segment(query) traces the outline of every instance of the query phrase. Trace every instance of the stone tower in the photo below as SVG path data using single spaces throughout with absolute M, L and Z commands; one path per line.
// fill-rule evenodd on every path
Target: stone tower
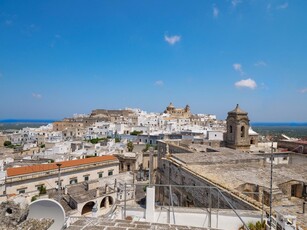
M 250 140 L 248 132 L 250 125 L 249 127 L 249 122 L 248 113 L 240 109 L 239 105 L 237 104 L 236 108 L 228 113 L 227 120 L 226 119 L 227 125 L 227 129 L 226 138 L 225 142 L 227 147 L 234 149 L 242 150 L 246 151 L 250 149 Z

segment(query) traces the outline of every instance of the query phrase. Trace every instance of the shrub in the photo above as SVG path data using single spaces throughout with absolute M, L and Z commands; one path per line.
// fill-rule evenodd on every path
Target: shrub
M 31 202 L 32 202 L 38 199 L 36 198 L 39 196 L 36 195 L 31 198 Z
M 127 144 L 127 146 L 128 152 L 132 152 L 134 148 L 134 146 L 132 142 L 130 140 Z
M 41 185 L 39 189 L 39 194 L 42 195 L 47 193 L 46 188 L 44 185 Z
M 119 143 L 120 142 L 120 138 L 116 137 L 115 139 L 115 143 Z
M 131 132 L 130 131 L 130 135 L 135 135 L 135 136 L 139 135 L 143 133 L 143 131 L 137 131 L 135 130 Z
M 146 144 L 145 148 L 141 151 L 146 152 L 148 151 L 150 146 L 152 146 L 150 144 Z
M 4 144 L 5 147 L 8 147 L 12 145 L 11 141 L 5 141 Z

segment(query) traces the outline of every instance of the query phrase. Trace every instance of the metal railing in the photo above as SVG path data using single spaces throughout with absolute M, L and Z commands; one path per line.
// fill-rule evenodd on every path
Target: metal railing
M 152 184 L 151 185 L 142 183 L 143 184 L 125 184 L 125 191 L 127 186 L 134 186 L 135 189 L 134 202 L 128 204 L 127 198 L 125 197 L 122 205 L 123 211 L 123 219 L 127 219 L 127 210 L 131 209 L 136 208 L 140 205 L 145 206 L 146 202 L 146 193 L 143 197 L 137 192 L 139 192 L 148 186 L 154 186 L 157 192 L 155 202 L 156 209 L 165 210 L 167 211 L 167 222 L 170 223 L 172 218 L 174 224 L 176 224 L 176 218 L 175 213 L 177 207 L 187 208 L 190 206 L 183 205 L 174 194 L 179 191 L 180 191 L 188 197 L 184 199 L 190 199 L 191 199 L 194 208 L 198 208 L 202 211 L 208 212 L 208 229 L 214 229 L 212 226 L 212 219 L 213 207 L 216 213 L 217 223 L 219 216 L 219 210 L 231 210 L 239 220 L 246 230 L 250 230 L 240 215 L 239 211 L 236 208 L 234 203 L 228 196 L 224 194 L 225 192 L 215 187 L 205 186 L 172 185 Z M 196 190 L 196 189 L 205 191 L 201 195 L 196 198 L 192 196 L 189 190 Z M 165 195 L 162 200 L 158 199 L 162 192 Z M 139 202 L 143 199 L 143 204 Z M 158 190 L 162 188 L 163 192 Z M 137 188 L 141 186 L 141 189 Z M 204 200 L 200 200 L 201 197 Z M 189 200 L 185 203 L 189 203 Z M 167 195 L 164 193 L 168 193 Z

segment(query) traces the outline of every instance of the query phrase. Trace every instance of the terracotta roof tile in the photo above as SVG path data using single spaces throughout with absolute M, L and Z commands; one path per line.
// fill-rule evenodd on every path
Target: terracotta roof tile
M 89 164 L 97 162 L 109 161 L 113 161 L 118 159 L 117 158 L 111 155 L 107 155 L 107 156 L 94 157 L 76 160 L 74 160 L 59 162 L 47 164 L 41 164 L 37 165 L 27 166 L 12 168 L 8 168 L 7 171 L 7 175 L 8 177 L 15 176 L 37 172 L 46 171 L 57 169 L 59 167 L 55 164 L 62 163 L 61 168 L 64 168 L 76 166 Z

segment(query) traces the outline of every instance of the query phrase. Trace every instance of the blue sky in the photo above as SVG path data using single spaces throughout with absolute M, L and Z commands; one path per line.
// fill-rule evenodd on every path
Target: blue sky
M 41 1 L 19 1 L 1 0 L 0 8 L 0 119 L 11 118 L 48 118 L 59 119 L 70 116 L 75 113 L 87 113 L 96 108 L 118 109 L 128 107 L 136 107 L 149 111 L 162 112 L 170 102 L 179 107 L 189 104 L 193 113 L 207 113 L 216 114 L 219 119 L 225 119 L 227 112 L 233 109 L 237 103 L 248 112 L 251 121 L 307 121 L 307 13 L 307 0 L 251 0 L 189 1 L 142 0 L 82 1 L 77 0 Z

